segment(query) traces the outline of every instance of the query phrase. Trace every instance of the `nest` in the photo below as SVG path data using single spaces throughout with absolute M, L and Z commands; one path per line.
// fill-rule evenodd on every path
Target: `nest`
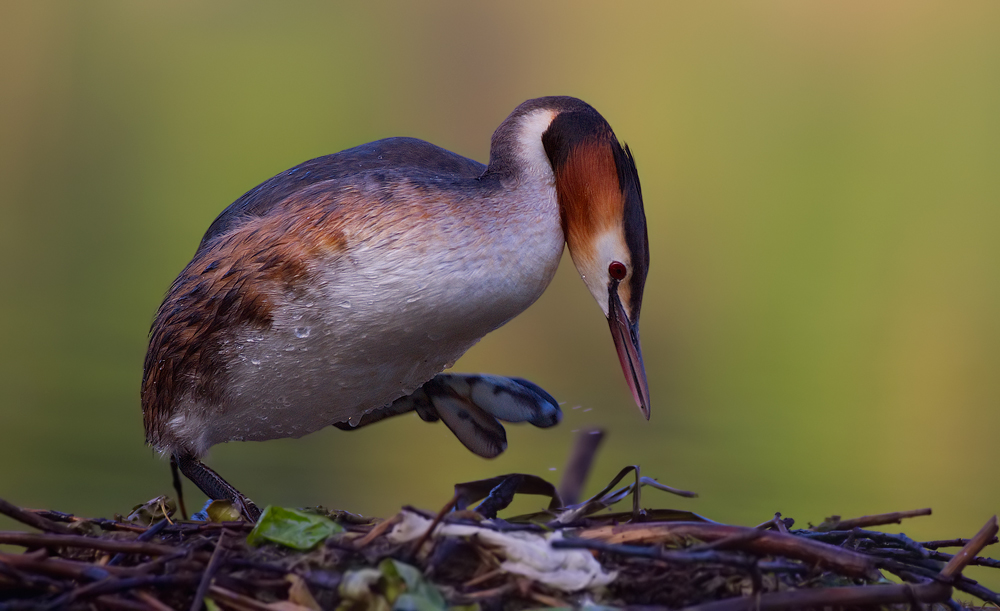
M 952 600 L 955 589 L 1000 607 L 1000 595 L 961 575 L 969 564 L 1000 568 L 1000 561 L 978 556 L 983 548 L 998 541 L 996 515 L 973 538 L 920 542 L 871 528 L 930 513 L 929 509 L 891 513 L 846 520 L 835 517 L 807 529 L 794 529 L 794 521 L 779 515 L 755 527 L 722 524 L 686 511 L 641 509 L 640 491 L 646 486 L 690 496 L 640 475 L 638 467 L 626 467 L 602 492 L 581 503 L 565 503 L 563 497 L 578 493 L 597 445 L 592 436 L 577 447 L 560 490 L 537 476 L 514 474 L 457 485 L 452 499 L 437 513 L 407 507 L 384 521 L 317 507 L 299 511 L 269 506 L 256 524 L 229 520 L 229 506 L 215 502 L 201 521 L 175 520 L 169 499 L 156 498 L 126 517 L 88 519 L 52 511 L 23 509 L 0 499 L 0 512 L 42 532 L 0 532 L 0 543 L 26 548 L 21 554 L 0 553 L 0 609 L 95 609 L 160 611 L 171 609 L 300 611 L 326 609 L 353 610 L 568 607 L 729 610 L 828 608 L 967 608 Z M 496 516 L 518 493 L 550 496 L 548 510 L 500 520 Z M 632 511 L 614 512 L 611 505 L 631 498 Z M 615 485 L 633 474 L 634 482 L 615 490 Z M 953 555 L 938 550 L 962 548 Z

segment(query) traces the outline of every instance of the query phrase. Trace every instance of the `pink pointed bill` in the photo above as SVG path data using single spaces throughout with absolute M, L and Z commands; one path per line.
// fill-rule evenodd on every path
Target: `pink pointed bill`
M 627 382 L 637 405 L 647 420 L 650 418 L 650 400 L 647 379 L 642 358 L 637 321 L 634 325 L 629 321 L 617 293 L 617 285 L 610 289 L 609 302 L 609 324 L 620 363 Z

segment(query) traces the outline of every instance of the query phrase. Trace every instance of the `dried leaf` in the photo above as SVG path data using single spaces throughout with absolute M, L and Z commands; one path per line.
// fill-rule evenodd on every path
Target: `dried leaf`
M 608 508 L 631 495 L 633 499 L 633 509 L 630 515 L 633 519 L 641 515 L 640 504 L 640 492 L 642 486 L 649 486 L 678 495 L 688 497 L 695 497 L 696 493 L 681 490 L 662 484 L 651 478 L 641 476 L 638 465 L 632 465 L 622 469 L 603 490 L 584 502 L 567 508 L 554 519 L 553 524 L 569 524 Z M 631 472 L 635 473 L 636 481 L 632 484 L 612 492 L 613 487 Z
M 301 605 L 288 601 L 277 601 L 266 605 L 269 610 L 276 611 L 316 611 L 319 607 L 314 608 Z
M 176 504 L 174 500 L 165 496 L 158 496 L 144 503 L 135 506 L 131 512 L 123 520 L 133 524 L 147 526 L 164 519 L 174 513 L 176 509 Z
M 486 499 L 476 510 L 487 517 L 495 517 L 497 511 L 508 506 L 516 494 L 530 494 L 550 497 L 550 509 L 562 507 L 562 502 L 554 485 L 538 476 L 514 473 L 455 485 L 455 510 L 463 510 L 480 499 Z
M 288 594 L 288 601 L 290 602 L 313 611 L 322 611 L 321 607 L 315 599 L 304 579 L 300 576 L 291 572 L 285 577 L 290 583 Z
M 242 515 L 239 509 L 230 502 L 225 500 L 213 500 L 203 510 L 210 522 L 228 522 L 241 520 Z

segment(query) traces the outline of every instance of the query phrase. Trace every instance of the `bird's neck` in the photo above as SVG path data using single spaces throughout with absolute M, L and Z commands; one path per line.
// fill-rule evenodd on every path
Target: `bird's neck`
M 554 186 L 554 177 L 551 163 L 542 144 L 542 135 L 548 128 L 557 113 L 550 109 L 537 109 L 525 114 L 512 114 L 498 128 L 492 136 L 490 158 L 486 175 L 517 183 L 537 181 Z

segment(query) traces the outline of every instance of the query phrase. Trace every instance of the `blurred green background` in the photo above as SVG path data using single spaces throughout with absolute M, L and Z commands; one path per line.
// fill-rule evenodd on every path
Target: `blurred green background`
M 645 197 L 652 256 L 641 329 L 654 406 L 648 424 L 631 403 L 605 322 L 566 256 L 554 284 L 534 307 L 470 351 L 455 369 L 528 377 L 565 402 L 565 421 L 552 431 L 510 426 L 508 452 L 492 462 L 470 455 L 445 429 L 409 416 L 351 434 L 329 429 L 304 439 L 216 446 L 207 462 L 259 503 L 319 504 L 384 516 L 406 503 L 436 509 L 450 497 L 452 483 L 520 470 L 558 478 L 576 428 L 599 424 L 610 432 L 589 487 L 595 490 L 626 464 L 640 464 L 646 474 L 702 494 L 695 500 L 648 496 L 645 504 L 690 509 L 719 520 L 756 525 L 780 511 L 804 524 L 835 513 L 847 516 L 931 506 L 936 513 L 904 527 L 915 538 L 970 536 L 1000 507 L 1000 443 L 1000 4 L 899 2 L 635 3 L 264 3 L 175 1 L 3 3 L 0 18 L 0 496 L 21 505 L 106 516 L 169 490 L 168 466 L 144 446 L 138 391 L 148 326 L 165 290 L 192 254 L 208 224 L 227 204 L 266 178 L 304 160 L 391 135 L 416 136 L 485 162 L 491 133 L 517 104 L 534 96 L 564 94 L 580 97 L 600 110 L 636 155 Z

